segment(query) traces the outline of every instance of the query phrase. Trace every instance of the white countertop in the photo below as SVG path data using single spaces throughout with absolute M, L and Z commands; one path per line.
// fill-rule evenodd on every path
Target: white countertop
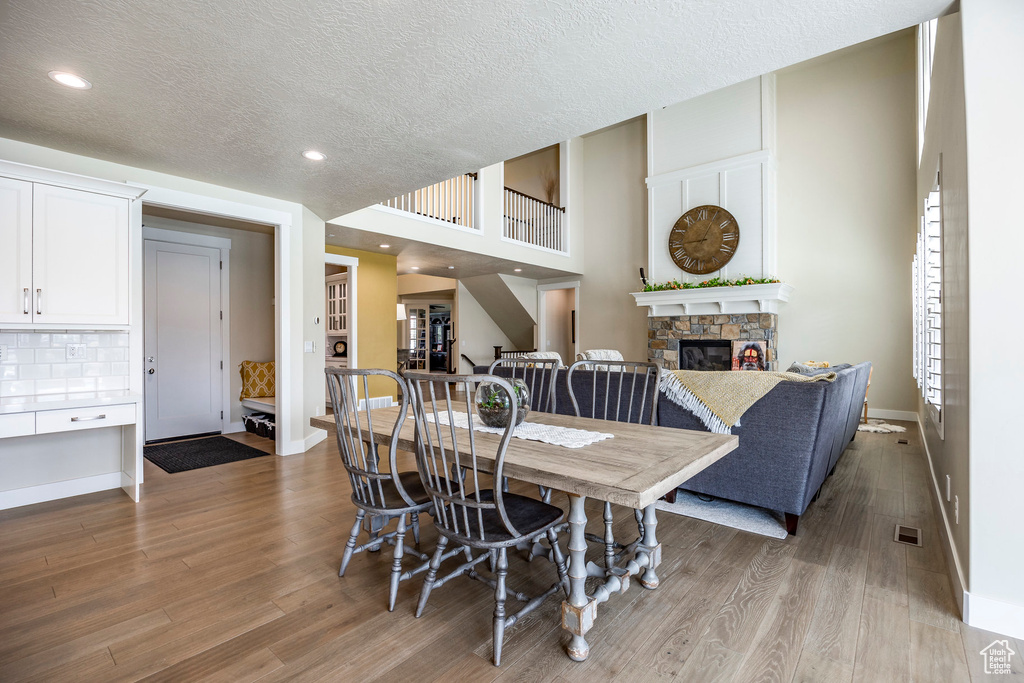
M 4 397 L 0 399 L 0 414 L 10 414 L 48 410 L 134 403 L 141 403 L 143 397 L 127 390 L 60 393 L 41 395 Z

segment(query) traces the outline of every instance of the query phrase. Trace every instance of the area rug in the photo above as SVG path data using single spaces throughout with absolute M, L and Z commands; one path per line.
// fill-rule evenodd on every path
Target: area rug
M 222 436 L 217 436 L 177 442 L 146 445 L 144 449 L 144 457 L 168 473 L 175 473 L 224 464 L 269 455 L 263 451 Z
M 906 427 L 886 423 L 879 419 L 869 419 L 867 423 L 860 423 L 858 426 L 858 431 L 866 432 L 887 434 L 892 433 L 901 433 L 906 431 Z
M 709 501 L 702 500 L 694 493 L 678 490 L 675 504 L 661 500 L 655 505 L 658 510 L 702 520 L 773 538 L 783 539 L 788 536 L 783 515 L 762 508 L 731 501 L 713 498 Z

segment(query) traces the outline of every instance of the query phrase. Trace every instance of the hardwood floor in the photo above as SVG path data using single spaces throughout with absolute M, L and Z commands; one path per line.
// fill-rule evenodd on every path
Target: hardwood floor
M 859 434 L 801 521 L 798 536 L 779 541 L 665 513 L 659 516 L 658 534 L 665 547 L 659 590 L 632 589 L 600 606 L 588 662 L 574 663 L 565 656 L 557 598 L 549 601 L 507 632 L 501 669 L 490 665 L 492 595 L 484 584 L 461 579 L 435 590 L 422 618 L 413 617 L 420 579 L 402 582 L 395 612 L 385 610 L 390 552 L 357 554 L 343 579 L 336 574 L 354 512 L 335 446 L 329 441 L 300 456 L 259 458 L 170 476 L 147 462 L 142 503 L 134 504 L 118 490 L 0 512 L 0 681 L 183 681 L 382 680 L 564 681 L 583 680 L 963 681 L 986 679 L 979 650 L 997 637 L 960 623 L 950 589 L 917 429 L 908 424 L 908 445 L 898 445 L 896 435 Z M 550 563 L 510 558 L 510 585 L 526 591 L 540 588 L 554 576 Z M 924 548 L 895 544 L 891 537 L 897 520 L 923 529 Z M 587 509 L 595 533 L 601 533 L 599 506 Z M 619 509 L 616 522 L 628 533 L 633 516 Z M 234 438 L 266 449 L 270 442 L 244 434 Z M 422 547 L 431 548 L 436 535 L 427 521 Z M 1019 657 L 1009 681 L 1024 679 Z M 1024 643 L 1010 639 L 1013 650 L 1024 654 Z

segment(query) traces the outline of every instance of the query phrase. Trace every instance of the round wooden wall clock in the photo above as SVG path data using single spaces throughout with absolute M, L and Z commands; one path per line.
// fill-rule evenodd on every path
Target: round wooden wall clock
M 705 274 L 713 272 L 725 266 L 734 255 L 738 246 L 740 233 L 738 225 L 734 217 L 724 208 L 713 205 L 702 205 L 689 210 L 680 217 L 672 228 L 669 238 L 669 254 L 678 267 L 691 274 Z

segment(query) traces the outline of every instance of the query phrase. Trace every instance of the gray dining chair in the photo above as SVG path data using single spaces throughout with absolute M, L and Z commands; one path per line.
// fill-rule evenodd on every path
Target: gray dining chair
M 432 511 L 433 503 L 423 487 L 417 470 L 399 471 L 397 461 L 397 436 L 405 422 L 409 407 L 408 392 L 400 391 L 399 414 L 388 440 L 373 433 L 374 424 L 385 418 L 376 418 L 370 402 L 360 401 L 357 389 L 361 386 L 363 396 L 370 396 L 369 377 L 395 382 L 395 389 L 402 390 L 405 385 L 401 377 L 390 370 L 326 368 L 326 378 L 333 406 L 338 449 L 352 488 L 351 500 L 356 507 L 356 517 L 344 550 L 338 575 L 343 577 L 353 554 L 368 550 L 379 550 L 386 541 L 394 546 L 388 601 L 388 609 L 393 611 L 400 581 L 426 570 L 429 556 L 405 545 L 404 540 L 409 524 L 412 528 L 415 542 L 419 545 L 419 513 Z M 416 570 L 403 573 L 402 566 L 407 553 L 422 562 Z M 368 527 L 369 541 L 356 545 L 365 520 Z M 392 519 L 397 519 L 397 530 L 381 534 L 380 530 L 386 527 Z M 379 449 L 386 452 L 387 470 L 381 469 Z
M 502 377 L 520 379 L 526 384 L 530 395 L 530 406 L 531 410 L 554 413 L 556 408 L 556 382 L 561 362 L 556 359 L 548 359 L 516 357 L 517 358 L 503 358 L 493 361 L 488 370 L 488 374 L 495 374 Z
M 488 374 L 495 374 L 502 377 L 520 379 L 525 383 L 529 392 L 531 410 L 554 413 L 556 406 L 556 382 L 561 364 L 558 359 L 537 359 L 525 357 L 504 357 L 492 362 L 488 370 Z M 550 503 L 552 492 L 545 487 L 538 487 L 543 501 Z M 507 482 L 503 482 L 503 490 L 508 491 Z
M 657 425 L 657 405 L 659 386 L 659 367 L 652 362 L 603 360 L 579 360 L 570 366 L 566 374 L 567 389 L 576 416 L 651 425 Z M 604 508 L 605 536 L 601 538 L 588 534 L 588 540 L 604 544 L 606 568 L 611 569 L 619 557 L 630 552 L 644 535 L 643 510 L 633 510 L 639 533 L 638 539 L 628 544 L 617 542 L 612 534 L 613 518 L 611 504 L 605 501 Z
M 481 581 L 494 588 L 495 606 L 493 614 L 493 662 L 500 665 L 504 631 L 541 604 L 548 597 L 568 586 L 565 559 L 558 545 L 555 530 L 565 515 L 560 508 L 530 497 L 504 492 L 492 483 L 504 477 L 505 458 L 513 427 L 508 427 L 499 435 L 480 433 L 455 426 L 458 412 L 473 415 L 472 393 L 481 381 L 493 382 L 506 394 L 512 406 L 510 425 L 515 425 L 516 403 L 511 383 L 499 377 L 490 375 L 448 375 L 444 384 L 436 382 L 437 374 L 408 371 L 405 376 L 410 388 L 417 432 L 417 464 L 423 483 L 435 506 L 434 523 L 440 536 L 422 588 L 416 616 L 421 616 L 432 590 L 463 574 Z M 536 541 L 547 537 L 558 580 L 540 595 L 533 597 L 507 588 L 508 549 L 524 542 Z M 448 542 L 462 549 L 465 561 L 440 579 L 438 575 Z M 515 614 L 507 614 L 505 602 L 509 596 L 525 604 Z M 493 577 L 481 574 L 477 565 L 486 560 L 490 560 Z M 452 385 L 462 390 L 455 399 Z M 474 558 L 473 551 L 483 551 Z

